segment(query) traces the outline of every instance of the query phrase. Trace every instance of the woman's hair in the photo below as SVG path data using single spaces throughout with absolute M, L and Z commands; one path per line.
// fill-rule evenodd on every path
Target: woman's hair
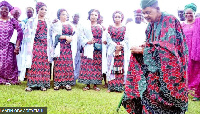
M 66 9 L 59 9 L 57 12 L 57 17 L 60 21 L 60 16 L 63 11 L 66 11 L 68 15 L 68 13 Z
M 112 16 L 114 22 L 116 21 L 114 20 L 115 14 L 119 13 L 120 14 L 122 19 L 121 22 L 122 22 L 124 18 L 124 14 L 120 11 L 115 11 Z
M 88 20 L 90 20 L 90 16 L 92 12 L 97 12 L 98 16 L 97 20 L 101 19 L 100 18 L 100 12 L 99 11 L 95 9 L 91 9 L 88 13 Z

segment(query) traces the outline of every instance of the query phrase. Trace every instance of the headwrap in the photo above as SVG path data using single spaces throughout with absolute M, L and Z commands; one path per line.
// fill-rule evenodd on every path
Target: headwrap
M 13 9 L 13 5 L 12 7 L 7 1 L 3 1 L 1 2 L 0 3 L 0 7 L 4 6 L 8 7 L 9 11 L 9 12 Z
M 68 12 L 65 10 L 67 9 L 59 9 L 57 12 L 57 17 L 60 21 L 60 14 L 64 11 Z
M 91 9 L 88 13 L 88 20 L 90 20 L 90 16 L 92 12 L 97 12 L 98 16 L 98 19 L 97 20 L 101 19 L 100 18 L 100 14 L 99 10 L 93 9 Z
M 124 14 L 120 11 L 115 11 L 112 16 L 114 22 L 114 20 L 115 14 L 118 13 L 120 14 L 122 19 L 121 22 L 122 22 L 124 18 Z
M 14 7 L 14 9 L 10 11 L 11 15 L 15 15 L 14 14 L 16 10 L 20 13 L 18 14 L 21 15 L 21 11 L 18 7 Z
M 134 15 L 141 14 L 142 14 L 142 10 L 140 9 L 138 9 L 134 11 Z
M 39 9 L 44 6 L 45 6 L 47 5 L 42 2 L 37 2 L 36 7 L 36 11 L 38 15 L 38 13 Z
M 197 6 L 193 3 L 189 3 L 191 4 L 187 4 L 184 9 L 184 11 L 185 11 L 190 8 L 191 10 L 192 8 L 193 12 L 196 12 L 197 8 Z
M 158 0 L 141 0 L 141 1 L 140 5 L 142 9 L 145 9 L 146 7 L 150 7 L 156 3 L 158 3 Z
M 27 7 L 26 9 L 26 13 L 28 10 L 32 10 L 34 14 L 34 9 L 31 7 Z

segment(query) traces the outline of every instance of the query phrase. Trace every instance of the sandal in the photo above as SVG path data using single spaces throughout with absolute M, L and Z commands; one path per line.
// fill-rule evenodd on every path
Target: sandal
M 114 91 L 117 93 L 122 93 L 122 91 Z
M 31 92 L 33 90 L 29 87 L 28 87 L 26 88 L 25 89 L 26 92 Z
M 84 91 L 90 90 L 90 88 L 86 86 L 86 87 L 83 88 L 83 92 Z
M 55 86 L 54 89 L 55 90 L 59 90 L 59 86 Z
M 194 101 L 199 101 L 200 99 L 200 98 L 195 97 L 191 100 Z
M 92 88 L 96 91 L 100 91 L 100 88 L 96 87 L 94 87 Z
M 112 91 L 108 90 L 107 89 L 107 93 L 110 93 Z
M 65 87 L 67 91 L 70 91 L 71 90 L 71 86 L 70 85 L 66 85 Z
M 108 85 L 106 84 L 102 87 L 104 88 L 108 88 Z
M 5 85 L 10 86 L 11 84 L 10 83 L 6 83 Z
M 48 90 L 44 87 L 41 87 L 41 91 L 46 91 Z

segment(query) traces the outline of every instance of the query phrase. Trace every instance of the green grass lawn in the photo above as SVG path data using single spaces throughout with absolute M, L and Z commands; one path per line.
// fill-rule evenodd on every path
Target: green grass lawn
M 53 91 L 53 87 L 44 92 L 44 91 L 37 90 L 30 92 L 25 92 L 24 90 L 26 86 L 26 82 L 22 82 L 22 84 L 20 85 L 12 85 L 10 86 L 0 85 L 0 107 L 47 107 L 47 110 L 48 114 L 74 114 L 79 113 L 100 114 L 113 114 L 117 113 L 116 109 L 123 93 L 106 93 L 107 89 L 102 88 L 102 85 L 100 85 L 101 91 L 99 92 L 93 91 L 95 90 L 83 91 L 82 88 L 86 85 L 80 84 L 78 83 L 77 85 L 72 87 L 72 91 L 66 91 L 65 89 L 57 91 Z M 195 102 L 191 101 L 191 96 L 189 99 L 189 108 L 187 114 L 200 114 L 200 102 Z M 122 105 L 119 111 L 119 114 L 126 114 L 126 112 Z

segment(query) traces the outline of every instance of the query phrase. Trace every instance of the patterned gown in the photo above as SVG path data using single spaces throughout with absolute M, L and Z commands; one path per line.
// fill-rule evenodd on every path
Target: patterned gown
M 125 92 L 124 96 L 122 100 L 122 105 L 124 106 L 128 113 L 143 114 L 183 114 L 187 109 L 188 103 L 187 80 L 186 76 L 187 60 L 187 47 L 185 39 L 180 23 L 174 16 L 163 13 L 160 20 L 161 21 L 150 24 L 147 28 L 146 34 L 147 38 L 147 43 L 143 53 L 144 57 L 144 61 L 145 67 L 140 67 L 136 65 L 129 64 L 136 68 L 129 72 L 125 86 Z M 136 73 L 138 73 L 137 77 L 130 76 Z
M 111 71 L 111 75 L 115 75 L 115 79 L 108 82 L 108 90 L 113 91 L 123 91 L 124 89 L 123 85 L 124 81 L 124 49 L 121 50 L 121 55 L 117 56 L 114 57 L 114 67 L 113 65 L 114 69 L 112 70 Z M 119 28 L 113 27 L 114 26 L 109 26 L 108 30 L 108 34 L 109 33 L 111 37 L 113 42 L 114 42 L 118 45 L 120 45 L 120 41 L 121 43 L 124 39 L 126 28 L 127 27 L 123 26 Z M 118 69 L 117 73 L 116 70 L 116 69 Z
M 102 84 L 102 51 L 93 51 L 93 60 L 84 56 L 81 59 L 81 66 L 79 78 L 78 82 L 80 83 L 89 84 Z M 102 44 L 102 36 L 103 32 L 101 28 L 102 27 L 96 26 L 92 26 L 91 31 L 92 29 L 93 38 L 95 39 L 96 43 Z
M 31 68 L 27 71 L 27 86 L 31 88 L 35 88 L 40 87 L 50 88 L 50 66 L 48 61 L 47 50 L 47 25 L 45 21 L 38 20 L 38 23 L 35 37 L 33 47 L 33 55 Z
M 59 86 L 74 85 L 74 72 L 73 65 L 72 52 L 70 43 L 65 44 L 66 40 L 62 39 L 62 40 L 59 39 L 61 35 L 56 35 L 56 42 L 60 42 L 60 57 L 56 57 L 54 60 L 54 86 Z M 69 24 L 65 25 L 63 25 L 62 31 L 62 35 L 72 35 L 73 29 L 71 25 Z
M 14 48 L 14 44 L 10 43 L 10 40 L 13 34 L 14 29 L 16 29 L 18 33 L 17 39 L 18 41 L 22 41 L 23 36 L 23 32 L 20 26 L 19 25 L 18 21 L 13 18 L 10 19 L 10 20 L 3 22 L 5 21 L 0 20 L 0 84 L 4 84 L 8 83 L 15 84 L 19 84 L 18 79 L 18 70 L 16 56 L 14 52 L 15 46 Z

